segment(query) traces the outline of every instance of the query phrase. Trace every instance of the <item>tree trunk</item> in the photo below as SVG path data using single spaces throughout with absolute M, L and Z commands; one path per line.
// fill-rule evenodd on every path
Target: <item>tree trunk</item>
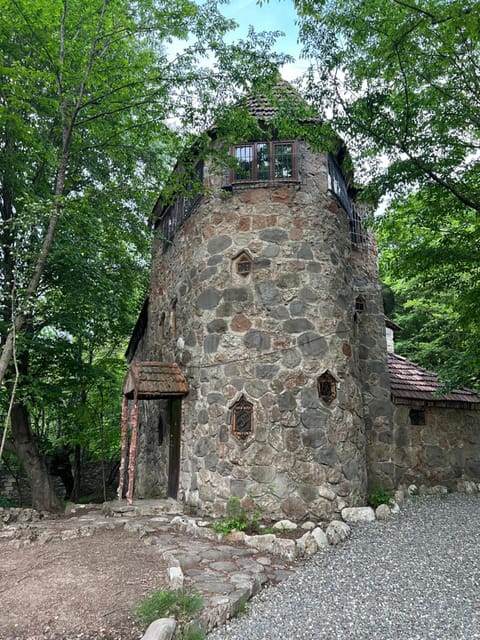
M 28 411 L 25 405 L 17 402 L 13 407 L 11 416 L 12 432 L 14 438 L 16 453 L 28 478 L 31 487 L 33 508 L 45 511 L 61 511 L 61 506 L 54 490 L 52 481 L 48 473 L 46 463 L 37 446 L 30 427 Z

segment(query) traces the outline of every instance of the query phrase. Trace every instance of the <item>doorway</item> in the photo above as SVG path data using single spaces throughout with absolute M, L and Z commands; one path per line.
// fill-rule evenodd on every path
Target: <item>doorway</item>
M 168 497 L 176 499 L 179 485 L 180 458 L 181 438 L 181 408 L 182 402 L 180 397 L 168 398 L 169 409 L 168 407 L 169 421 L 169 439 L 168 484 Z

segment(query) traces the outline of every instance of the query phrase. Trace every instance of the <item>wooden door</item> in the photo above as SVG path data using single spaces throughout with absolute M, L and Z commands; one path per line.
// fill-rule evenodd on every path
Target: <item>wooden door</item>
M 181 434 L 181 398 L 171 398 L 169 401 L 169 456 L 168 479 L 168 496 L 176 499 L 177 495 L 179 482 L 180 460 Z

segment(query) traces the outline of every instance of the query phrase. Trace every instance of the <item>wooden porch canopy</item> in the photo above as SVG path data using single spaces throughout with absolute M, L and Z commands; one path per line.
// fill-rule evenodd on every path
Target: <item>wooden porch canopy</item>
M 188 386 L 184 376 L 177 363 L 148 361 L 150 362 L 133 362 L 130 367 L 124 381 L 123 390 L 123 394 L 129 399 L 136 399 L 143 400 L 156 399 L 164 397 L 181 396 L 188 394 Z
M 148 361 L 146 362 L 133 362 L 130 366 L 124 381 L 123 390 L 122 423 L 122 443 L 119 484 L 117 492 L 118 499 L 122 499 L 124 484 L 125 468 L 127 447 L 128 415 L 128 401 L 133 399 L 133 407 L 131 413 L 131 436 L 129 454 L 127 503 L 132 505 L 133 495 L 138 428 L 138 400 L 148 400 L 182 396 L 188 394 L 188 386 L 184 376 L 176 362 L 162 362 Z

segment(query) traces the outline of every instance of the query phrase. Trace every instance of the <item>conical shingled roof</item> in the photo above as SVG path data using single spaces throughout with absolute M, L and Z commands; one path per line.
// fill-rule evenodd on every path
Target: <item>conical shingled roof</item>
M 388 357 L 388 365 L 390 374 L 391 390 L 394 401 L 399 404 L 417 400 L 434 404 L 438 403 L 445 404 L 455 403 L 468 404 L 473 408 L 480 409 L 480 395 L 469 389 L 455 389 L 443 394 L 439 394 L 443 386 L 436 374 L 416 365 L 405 358 L 389 352 Z

